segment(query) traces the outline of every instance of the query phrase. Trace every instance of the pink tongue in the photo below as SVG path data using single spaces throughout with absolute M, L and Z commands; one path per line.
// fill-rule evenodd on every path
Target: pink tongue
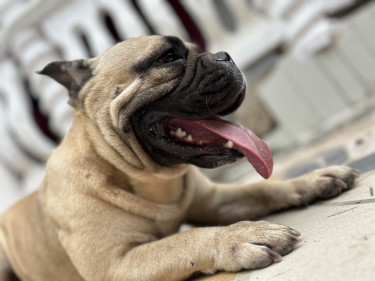
M 224 120 L 218 119 L 211 119 L 207 120 L 202 120 L 192 121 L 196 124 L 199 125 L 207 130 L 224 138 L 231 141 L 235 144 L 237 149 L 241 151 L 242 154 L 244 154 L 255 169 L 261 176 L 267 179 L 271 176 L 273 168 L 273 161 L 272 154 L 269 149 L 267 145 L 251 131 L 245 127 L 239 124 L 229 122 Z

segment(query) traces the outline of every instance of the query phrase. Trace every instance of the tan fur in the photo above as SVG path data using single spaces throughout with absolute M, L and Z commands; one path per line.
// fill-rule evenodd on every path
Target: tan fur
M 152 53 L 162 42 L 161 35 L 128 40 L 113 47 L 100 56 L 89 61 L 95 68 L 93 78 L 85 85 L 74 102 L 76 113 L 71 129 L 59 147 L 54 151 L 47 164 L 46 174 L 39 190 L 16 204 L 0 218 L 0 281 L 10 280 L 7 272 L 13 270 L 22 281 L 138 280 L 183 280 L 196 272 L 237 271 L 244 268 L 257 268 L 267 266 L 292 250 L 299 233 L 287 227 L 262 221 L 253 222 L 243 221 L 265 215 L 273 211 L 304 204 L 319 198 L 335 196 L 352 185 L 357 173 L 348 167 L 329 167 L 289 181 L 267 181 L 251 185 L 222 185 L 213 183 L 202 175 L 197 168 L 187 165 L 178 165 L 172 168 L 163 167 L 153 162 L 144 151 L 133 133 L 125 134 L 119 128 L 121 122 L 127 122 L 119 117 L 119 110 L 126 105 L 132 106 L 137 94 L 162 85 L 164 94 L 173 86 L 175 74 L 155 70 L 146 77 L 132 73 L 131 66 L 139 59 Z M 223 225 L 214 227 L 203 227 L 176 234 L 180 224 L 185 221 L 207 225 Z M 121 88 L 121 93 L 114 95 L 115 87 Z

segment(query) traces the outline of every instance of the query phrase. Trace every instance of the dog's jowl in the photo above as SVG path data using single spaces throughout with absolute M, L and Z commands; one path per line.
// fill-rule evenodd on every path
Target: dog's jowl
M 219 116 L 227 114 L 238 108 L 244 98 L 245 82 L 243 75 L 227 53 L 202 52 L 197 46 L 183 42 L 176 37 L 150 36 L 126 40 L 112 47 L 97 57 L 85 60 L 52 62 L 39 72 L 52 78 L 67 88 L 69 103 L 76 111 L 72 126 L 66 137 L 48 160 L 45 177 L 38 190 L 13 206 L 0 217 L 0 281 L 19 280 L 32 281 L 183 280 L 195 273 L 252 269 L 268 266 L 292 250 L 300 233 L 288 227 L 263 221 L 249 221 L 274 211 L 294 206 L 300 206 L 320 198 L 332 197 L 353 186 L 358 171 L 342 166 L 328 167 L 288 181 L 264 181 L 256 184 L 232 185 L 215 184 L 202 175 L 196 167 L 212 168 L 234 162 L 245 156 L 261 176 L 267 178 L 271 175 L 273 163 L 270 151 L 265 143 L 243 126 L 222 120 Z M 176 233 L 183 221 L 202 226 L 180 233 Z

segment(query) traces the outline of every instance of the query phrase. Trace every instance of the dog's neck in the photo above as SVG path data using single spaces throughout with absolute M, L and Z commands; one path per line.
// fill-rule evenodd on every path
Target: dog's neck
M 112 167 L 108 169 L 100 171 L 106 174 L 112 184 L 133 193 L 142 198 L 155 203 L 164 204 L 173 204 L 179 202 L 184 192 L 184 184 L 182 175 L 188 170 L 187 165 L 171 168 L 156 166 L 151 169 L 142 165 L 133 154 L 133 149 L 117 149 L 108 143 L 108 140 L 104 140 L 102 135 L 97 126 L 81 113 L 77 113 L 73 121 L 72 127 L 67 136 L 67 141 L 72 140 L 70 145 L 77 145 L 81 138 L 88 140 L 94 151 L 88 149 L 84 152 L 81 150 L 76 152 L 80 153 L 96 153 L 101 160 L 89 165 L 96 165 L 104 167 Z M 122 140 L 120 138 L 113 140 L 116 145 Z M 121 143 L 119 144 L 127 148 L 127 144 Z

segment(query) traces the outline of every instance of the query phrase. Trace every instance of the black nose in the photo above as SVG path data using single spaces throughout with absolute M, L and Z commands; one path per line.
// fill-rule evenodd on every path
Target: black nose
M 229 54 L 225 52 L 218 52 L 213 55 L 213 59 L 216 61 L 228 61 L 233 62 L 233 61 Z

